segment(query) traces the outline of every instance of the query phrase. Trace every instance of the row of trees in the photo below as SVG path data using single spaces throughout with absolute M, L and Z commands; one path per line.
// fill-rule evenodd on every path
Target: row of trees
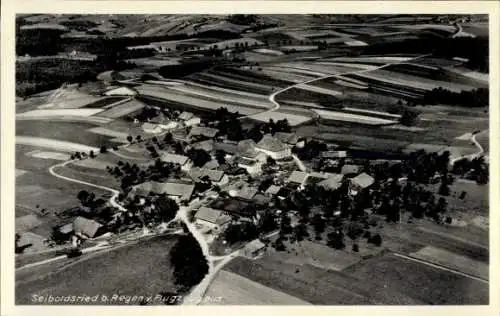
M 489 105 L 489 89 L 485 88 L 481 88 L 475 89 L 468 91 L 463 90 L 460 92 L 455 92 L 439 87 L 428 91 L 426 91 L 421 99 L 415 101 L 416 104 L 431 105 L 444 104 L 455 105 L 465 107 L 485 107 Z

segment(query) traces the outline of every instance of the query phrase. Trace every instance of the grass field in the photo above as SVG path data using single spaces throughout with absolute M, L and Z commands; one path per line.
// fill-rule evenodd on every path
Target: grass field
M 45 121 L 16 121 L 16 136 L 26 136 L 48 138 L 55 140 L 66 141 L 95 147 L 99 147 L 103 145 L 111 146 L 119 144 L 111 140 L 114 139 L 111 137 L 95 133 L 88 131 L 88 129 L 94 128 L 96 125 L 80 122 L 65 122 L 59 121 L 55 122 Z
M 298 265 L 273 261 L 266 259 L 251 260 L 240 258 L 236 258 L 227 265 L 225 269 L 243 276 L 261 284 L 289 294 L 306 301 L 319 305 L 343 305 L 420 304 L 421 300 L 413 299 L 400 292 L 393 291 L 389 288 L 383 288 L 370 282 L 370 278 L 357 279 L 344 273 L 333 271 L 328 271 L 308 265 Z
M 354 267 L 347 272 L 360 279 L 365 280 L 369 280 L 372 284 L 376 284 L 381 289 L 389 288 L 394 291 L 402 293 L 426 304 L 439 305 L 480 304 L 488 304 L 488 285 L 480 282 L 458 275 L 419 263 L 414 262 L 404 258 L 400 258 L 389 252 L 386 256 L 369 259 L 362 265 Z
M 57 269 L 51 273 L 34 273 L 23 275 L 22 271 L 16 274 L 16 281 L 15 298 L 16 304 L 36 304 L 31 300 L 34 293 L 42 296 L 51 295 L 55 296 L 80 295 L 84 294 L 92 296 L 98 295 L 100 300 L 103 295 L 111 297 L 115 294 L 119 295 L 156 296 L 162 291 L 171 292 L 175 291 L 169 257 L 169 251 L 175 243 L 175 237 L 161 236 L 127 245 L 113 250 L 86 255 Z M 112 305 L 125 305 L 127 302 L 111 302 Z M 140 305 L 137 300 L 129 305 Z M 94 304 L 104 304 L 100 301 Z
M 427 246 L 414 253 L 411 253 L 411 256 L 420 259 L 455 269 L 459 271 L 473 275 L 484 279 L 488 279 L 489 271 L 489 267 L 486 263 L 478 261 L 462 256 L 458 255 L 454 253 L 430 246 Z
M 309 303 L 282 292 L 270 288 L 234 273 L 222 270 L 211 284 L 205 296 L 207 300 L 202 302 L 202 305 L 311 305 Z

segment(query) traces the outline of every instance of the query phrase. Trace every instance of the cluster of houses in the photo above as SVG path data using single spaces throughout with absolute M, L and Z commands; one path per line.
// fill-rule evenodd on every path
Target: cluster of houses
M 201 123 L 201 118 L 193 114 L 194 113 L 184 111 L 178 116 L 176 120 L 169 119 L 162 113 L 146 122 L 141 125 L 142 129 L 145 133 L 152 134 L 158 134 L 166 130 L 171 130 L 182 127 L 194 126 Z

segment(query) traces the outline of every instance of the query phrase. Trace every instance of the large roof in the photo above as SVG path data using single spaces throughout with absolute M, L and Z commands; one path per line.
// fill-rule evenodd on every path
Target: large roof
M 178 119 L 183 120 L 187 120 L 191 119 L 194 115 L 193 113 L 184 111 L 185 112 L 183 112 L 179 115 Z
M 256 195 L 258 191 L 256 188 L 249 186 L 245 186 L 238 192 L 237 197 L 242 198 L 240 199 L 250 200 Z
M 193 192 L 194 188 L 193 184 L 178 183 L 170 182 L 160 182 L 151 181 L 140 184 L 133 187 L 132 192 L 136 194 L 143 195 L 149 195 L 150 192 L 157 194 L 166 194 L 172 196 L 178 196 L 184 199 L 189 199 Z
M 352 183 L 353 183 L 362 188 L 366 188 L 370 186 L 374 183 L 374 178 L 369 175 L 365 173 L 362 173 L 357 176 L 351 179 Z
M 94 237 L 98 230 L 102 225 L 96 221 L 92 220 L 79 216 L 74 220 L 73 225 L 73 229 L 75 233 L 80 233 L 89 237 L 92 238 Z
M 211 208 L 206 207 L 202 207 L 196 212 L 195 217 L 195 219 L 203 220 L 204 221 L 219 225 L 222 225 L 231 221 L 231 217 L 227 215 L 225 215 L 222 211 Z
M 229 154 L 235 154 L 239 152 L 238 146 L 234 144 L 222 142 L 215 142 L 214 145 L 214 149 L 217 150 L 222 150 Z
M 206 151 L 212 151 L 214 148 L 214 141 L 210 139 L 208 140 L 206 140 L 194 143 L 191 144 L 191 147 L 197 149 L 202 149 Z
M 338 189 L 341 186 L 344 175 L 342 174 L 336 174 L 332 175 L 326 179 L 318 183 L 317 185 L 324 187 L 325 189 L 334 190 Z
M 304 182 L 308 176 L 308 174 L 307 172 L 299 171 L 295 170 L 297 171 L 293 171 L 287 180 L 289 182 L 300 184 L 304 183 Z
M 292 145 L 294 145 L 298 142 L 298 138 L 296 134 L 294 133 L 277 132 L 273 135 L 282 142 L 285 143 Z
M 162 154 L 160 159 L 165 162 L 175 163 L 178 164 L 183 165 L 187 162 L 189 158 L 187 156 L 170 153 L 166 153 L 166 152 Z
M 360 172 L 361 168 L 361 167 L 357 165 L 347 164 L 342 167 L 341 172 L 343 174 L 356 174 Z
M 278 192 L 281 188 L 280 186 L 272 185 L 265 191 L 265 193 L 273 195 L 277 194 Z
M 287 149 L 288 147 L 282 142 L 278 139 L 269 134 L 266 134 L 257 145 L 258 148 L 269 151 L 274 152 L 279 152 Z
M 211 138 L 215 137 L 218 132 L 218 130 L 213 128 L 198 126 L 193 126 L 190 132 L 190 136 L 196 136 L 200 135 L 205 136 Z
M 221 180 L 224 175 L 224 172 L 219 170 L 213 170 L 204 168 L 194 167 L 189 171 L 189 175 L 195 179 L 200 179 L 200 180 L 206 176 L 212 181 L 216 181 L 217 182 Z

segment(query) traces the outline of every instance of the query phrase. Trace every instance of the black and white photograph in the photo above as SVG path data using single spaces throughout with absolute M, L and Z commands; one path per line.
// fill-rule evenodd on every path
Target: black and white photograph
M 489 23 L 489 14 L 249 14 L 243 11 L 236 14 L 147 14 L 19 13 L 15 15 L 15 104 L 3 105 L 15 107 L 15 197 L 12 211 L 15 215 L 14 304 L 21 305 L 163 306 L 167 305 L 368 306 L 490 305 L 490 286 L 490 56 Z

